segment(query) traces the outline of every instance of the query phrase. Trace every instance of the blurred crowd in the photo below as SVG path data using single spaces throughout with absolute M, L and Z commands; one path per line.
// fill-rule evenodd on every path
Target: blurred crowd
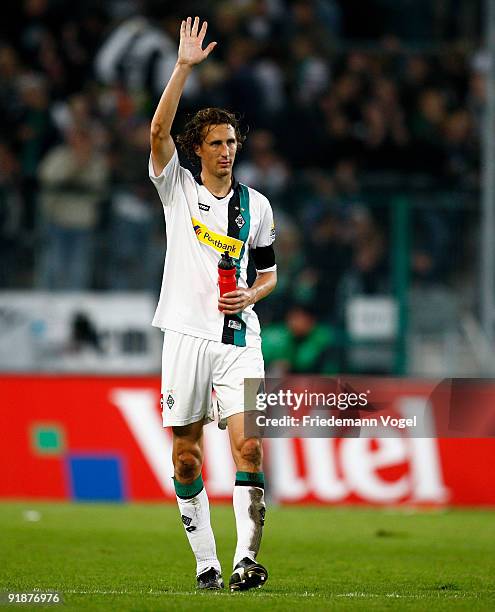
M 301 338 L 328 338 L 323 347 L 304 351 L 301 371 L 313 370 L 317 359 L 320 369 L 333 370 L 337 357 L 327 349 L 341 322 L 346 299 L 355 294 L 380 294 L 392 292 L 389 245 L 390 197 L 376 198 L 377 184 L 396 192 L 416 186 L 424 190 L 476 191 L 479 185 L 481 120 L 486 62 L 477 48 L 477 4 L 455 0 L 443 3 L 416 1 L 409 15 L 398 9 L 404 2 L 347 2 L 336 0 L 248 0 L 182 2 L 180 16 L 174 3 L 132 0 L 84 1 L 24 0 L 12 5 L 0 27 L 0 287 L 57 290 L 158 290 L 166 245 L 161 207 L 147 176 L 149 119 L 175 62 L 180 18 L 195 13 L 209 20 L 208 39 L 219 43 L 209 60 L 197 68 L 188 84 L 173 131 L 179 132 L 188 114 L 203 106 L 222 106 L 239 113 L 248 136 L 235 168 L 236 178 L 263 192 L 271 201 L 277 218 L 278 287 L 268 306 L 258 305 L 284 351 L 297 350 Z M 412 279 L 425 283 L 445 282 L 454 271 L 462 213 L 426 206 L 415 216 L 411 263 Z M 432 51 L 414 47 L 427 27 L 447 44 Z M 431 12 L 434 4 L 456 8 L 459 20 Z

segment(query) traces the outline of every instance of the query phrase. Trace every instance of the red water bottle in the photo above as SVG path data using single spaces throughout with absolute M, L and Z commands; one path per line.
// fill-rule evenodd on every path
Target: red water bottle
M 221 296 L 237 289 L 236 280 L 236 267 L 233 260 L 226 250 L 222 256 L 218 264 L 218 283 Z

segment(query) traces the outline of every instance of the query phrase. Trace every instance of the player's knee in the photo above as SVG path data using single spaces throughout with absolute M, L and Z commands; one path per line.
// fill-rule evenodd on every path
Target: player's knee
M 250 438 L 243 441 L 240 450 L 240 458 L 244 464 L 248 464 L 254 468 L 258 470 L 261 466 L 262 458 L 262 453 L 261 440 L 254 438 Z
M 176 476 L 182 481 L 192 481 L 199 476 L 201 469 L 201 461 L 199 456 L 195 453 L 191 451 L 182 451 L 177 456 L 174 465 Z

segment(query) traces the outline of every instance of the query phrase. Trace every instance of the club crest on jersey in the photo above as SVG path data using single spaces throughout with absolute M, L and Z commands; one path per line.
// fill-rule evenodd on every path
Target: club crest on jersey
M 242 215 L 240 213 L 235 220 L 236 225 L 240 228 L 242 228 L 245 223 L 245 221 Z
M 244 245 L 243 241 L 232 237 L 217 233 L 211 230 L 205 225 L 195 218 L 192 218 L 192 223 L 194 231 L 199 241 L 220 253 L 228 252 L 234 259 L 239 259 Z

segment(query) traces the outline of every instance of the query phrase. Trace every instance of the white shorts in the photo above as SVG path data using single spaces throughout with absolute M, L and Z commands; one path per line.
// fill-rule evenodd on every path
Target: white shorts
M 187 335 L 166 329 L 164 333 L 164 339 L 162 359 L 162 381 L 161 386 L 163 427 L 185 425 L 200 421 L 206 423 L 214 421 L 215 403 L 218 410 L 219 427 L 225 428 L 228 416 L 244 412 L 244 378 L 259 379 L 254 388 L 254 394 L 264 379 L 264 364 L 261 349 L 256 347 L 241 347 Z M 257 402 L 249 402 L 254 407 Z

